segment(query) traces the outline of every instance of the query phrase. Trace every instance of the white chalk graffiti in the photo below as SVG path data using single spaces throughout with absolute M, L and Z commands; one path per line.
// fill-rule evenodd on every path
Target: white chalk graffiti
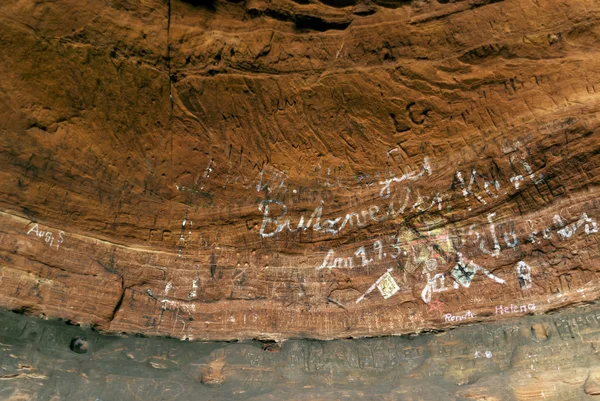
M 520 162 L 526 170 L 526 175 L 536 186 L 544 181 L 544 177 L 540 175 L 540 178 L 536 179 L 532 169 L 528 162 L 524 159 L 521 159 Z M 514 185 L 515 189 L 518 190 L 521 182 L 523 182 L 525 178 L 521 173 L 510 178 L 510 182 Z M 510 157 L 511 165 L 515 161 L 515 157 Z
M 33 234 L 38 237 L 43 238 L 45 243 L 49 246 L 52 247 L 56 240 L 56 249 L 59 249 L 61 244 L 64 242 L 65 231 L 58 231 L 58 238 L 55 237 L 52 231 L 45 231 L 40 229 L 38 224 L 36 223 L 32 228 L 27 231 L 27 235 Z
M 505 280 L 498 277 L 471 261 L 465 263 L 460 252 L 456 252 L 459 260 L 450 273 L 456 282 L 452 285 L 456 288 L 457 283 L 468 289 L 476 273 L 480 271 L 486 276 L 497 283 L 504 284 Z M 583 226 L 587 236 L 598 232 L 598 226 L 595 220 L 589 217 L 585 212 L 576 222 L 566 225 L 558 215 L 554 215 L 553 222 L 557 227 L 556 232 L 561 240 L 566 240 L 570 238 Z M 427 272 L 426 277 L 427 283 L 420 295 L 425 303 L 431 302 L 431 295 L 436 292 L 443 292 L 449 290 L 445 285 L 446 274 L 439 273 L 432 276 Z M 479 232 L 473 230 L 473 225 L 469 230 L 469 235 L 475 235 L 477 241 L 480 245 L 479 249 L 485 254 L 497 257 L 501 251 L 501 247 L 497 237 L 493 220 L 495 212 L 488 215 L 489 230 L 493 240 L 494 246 L 492 251 L 485 248 L 485 240 Z M 516 266 L 517 277 L 521 289 L 532 289 L 531 267 L 521 260 Z M 511 231 L 502 235 L 507 248 L 515 249 L 520 245 L 515 232 Z M 552 238 L 552 228 L 544 228 L 542 232 L 542 239 L 547 240 Z M 539 244 L 538 231 L 534 231 L 529 234 L 529 242 Z
M 384 199 L 388 199 L 391 193 L 390 189 L 391 183 L 399 183 L 404 181 L 409 180 L 413 181 L 418 179 L 425 174 L 431 175 L 432 173 L 428 158 L 424 158 L 423 167 L 419 173 L 412 172 L 410 173 L 406 173 L 399 177 L 393 177 L 379 182 L 382 187 L 380 191 L 380 197 Z
M 493 357 L 493 355 L 491 351 L 487 351 L 483 352 L 475 351 L 474 358 L 484 358 L 482 357 L 488 358 L 488 359 Z
M 519 261 L 516 266 L 516 270 L 517 276 L 519 283 L 521 289 L 532 289 L 531 267 L 524 262 L 523 261 Z
M 481 271 L 485 276 L 497 283 L 501 284 L 505 284 L 505 280 L 498 277 L 494 275 L 482 267 L 478 265 L 471 261 L 465 261 L 461 253 L 457 252 L 458 261 L 454 268 L 451 270 L 451 274 L 456 281 L 465 288 L 469 288 L 477 271 Z
M 584 229 L 587 235 L 598 232 L 597 222 L 588 217 L 586 213 L 583 213 L 580 219 L 576 222 L 569 225 L 565 225 L 561 220 L 560 216 L 556 215 L 554 217 L 554 223 L 558 226 L 563 228 L 557 230 L 558 235 L 560 236 L 561 240 L 565 240 L 575 234 L 578 229 L 583 225 L 585 226 Z
M 195 303 L 178 301 L 179 300 L 160 299 L 155 295 L 151 289 L 147 288 L 145 292 L 148 296 L 160 303 L 160 308 L 164 311 L 170 310 L 178 313 L 182 311 L 189 314 L 194 313 L 196 309 Z M 170 287 L 171 283 L 167 282 L 167 287 Z M 164 293 L 165 292 L 168 292 L 166 287 Z
M 263 212 L 263 217 L 259 233 L 264 238 L 272 237 L 285 230 L 293 233 L 298 232 L 304 232 L 312 228 L 313 231 L 327 233 L 334 236 L 348 227 L 357 227 L 362 228 L 367 226 L 372 223 L 380 223 L 388 220 L 392 220 L 405 212 L 406 208 L 406 203 L 396 211 L 393 200 L 388 206 L 386 211 L 381 211 L 380 206 L 372 205 L 358 212 L 350 212 L 338 217 L 321 221 L 323 213 L 324 202 L 322 200 L 307 220 L 302 215 L 294 228 L 289 217 L 286 217 L 288 209 L 284 203 L 277 200 L 271 199 L 262 201 L 259 205 L 259 211 Z M 272 214 L 272 205 L 277 205 L 281 211 L 276 216 Z M 416 203 L 412 206 L 415 210 L 424 211 L 428 209 L 416 208 L 420 205 Z M 430 208 L 435 204 L 435 200 L 429 207 Z
M 182 311 L 190 314 L 196 311 L 196 305 L 192 303 L 186 303 L 178 301 L 172 300 L 160 299 L 161 309 L 165 310 L 178 311 Z
M 579 220 L 570 224 L 565 224 L 559 215 L 554 215 L 553 220 L 554 226 L 558 227 L 556 232 L 561 240 L 567 240 L 573 236 L 581 226 L 584 226 L 584 230 L 587 235 L 598 233 L 598 226 L 596 221 L 588 216 L 586 213 L 583 212 Z M 538 237 L 539 231 L 534 231 L 529 234 L 528 239 L 530 243 L 540 244 L 540 241 Z M 542 237 L 544 240 L 548 240 L 552 238 L 552 227 L 547 227 L 542 230 Z
M 462 172 L 457 170 L 456 174 L 456 178 L 458 179 L 464 198 L 467 199 L 471 196 L 484 205 L 488 203 L 479 195 L 473 192 L 473 186 L 476 182 L 477 172 L 474 168 L 471 173 L 470 181 L 467 187 L 462 176 Z M 484 181 L 484 187 L 486 191 L 491 197 L 496 197 L 489 190 L 492 184 L 498 192 L 500 188 L 500 183 L 495 180 L 490 181 Z
M 420 296 L 425 303 L 431 302 L 433 294 L 462 288 L 470 288 L 477 272 L 495 283 L 505 285 L 506 281 L 475 262 L 469 251 L 468 261 L 459 250 L 470 249 L 498 259 L 503 252 L 518 252 L 525 242 L 539 244 L 554 237 L 564 241 L 583 231 L 588 235 L 598 233 L 598 223 L 583 212 L 578 220 L 566 222 L 557 214 L 550 225 L 540 230 L 529 221 L 529 226 L 524 233 L 521 226 L 510 220 L 503 219 L 494 212 L 487 213 L 487 223 L 455 228 L 453 236 L 436 237 L 422 232 L 421 228 L 439 230 L 444 224 L 438 213 L 432 213 L 431 222 L 421 223 L 420 215 L 429 211 L 452 211 L 457 197 L 461 207 L 467 202 L 468 209 L 479 207 L 494 210 L 495 199 L 510 192 L 521 191 L 529 185 L 538 185 L 546 179 L 521 155 L 509 158 L 513 173 L 500 183 L 494 170 L 490 175 L 473 168 L 454 171 L 451 189 L 445 192 L 433 191 L 428 195 L 423 195 L 416 182 L 433 174 L 429 160 L 425 158 L 421 167 L 409 169 L 408 173 L 380 178 L 379 174 L 359 178 L 359 183 L 364 178 L 366 187 L 361 186 L 370 196 L 377 195 L 386 202 L 339 211 L 335 216 L 325 212 L 326 204 L 322 199 L 313 210 L 291 218 L 288 213 L 288 203 L 275 199 L 264 200 L 257 206 L 263 217 L 258 234 L 265 239 L 283 232 L 300 233 L 311 231 L 334 236 L 356 229 L 393 221 L 403 228 L 393 238 L 393 245 L 384 234 L 368 245 L 364 245 L 347 254 L 338 249 L 329 249 L 316 269 L 351 269 L 367 267 L 369 271 L 386 262 L 393 262 L 403 269 L 405 276 L 420 269 L 426 282 Z M 389 272 L 379 278 L 356 302 L 360 302 L 377 287 L 386 299 L 397 291 L 394 279 Z M 532 289 L 532 268 L 521 260 L 515 267 L 520 289 L 525 290 Z M 444 266 L 452 267 L 443 273 L 437 270 Z M 404 223 L 410 216 L 419 218 Z M 276 177 L 282 184 L 286 177 Z M 262 176 L 257 190 L 262 188 Z
M 409 204 L 409 199 L 412 192 L 409 187 L 405 187 L 406 195 L 403 204 L 401 199 L 396 205 L 394 199 L 383 209 L 376 205 L 371 205 L 365 209 L 358 211 L 351 211 L 342 216 L 322 220 L 324 201 L 321 201 L 307 220 L 302 214 L 294 228 L 289 217 L 287 217 L 288 207 L 284 202 L 274 199 L 263 200 L 258 207 L 263 216 L 259 234 L 264 238 L 272 237 L 285 230 L 293 233 L 298 232 L 304 232 L 311 229 L 316 232 L 323 232 L 335 236 L 348 227 L 357 227 L 362 228 L 372 223 L 379 223 L 395 219 L 406 211 Z M 431 175 L 431 169 L 427 158 L 420 173 L 408 173 L 398 178 L 394 177 L 380 182 L 383 187 L 380 192 L 381 197 L 385 199 L 389 198 L 390 185 L 395 182 L 401 182 L 407 180 L 417 180 L 426 173 Z M 422 212 L 430 209 L 437 204 L 441 211 L 442 196 L 436 194 L 427 208 L 420 207 L 426 202 L 417 191 L 417 199 L 409 210 Z M 273 213 L 274 205 L 277 206 L 278 211 Z
M 437 273 L 432 277 L 430 272 L 426 273 L 427 280 L 427 284 L 423 290 L 422 289 L 421 297 L 425 303 L 430 303 L 431 301 L 432 294 L 435 293 L 447 291 L 448 289 L 445 285 L 445 281 L 446 273 Z M 455 283 L 454 283 L 455 289 L 459 286 Z
M 449 313 L 444 314 L 443 316 L 445 321 L 448 322 L 460 321 L 465 320 L 472 319 L 477 315 L 473 314 L 469 309 L 468 311 L 461 315 L 456 315 Z
M 524 313 L 530 312 L 536 310 L 536 305 L 532 303 L 531 304 L 517 305 L 504 306 L 502 305 L 496 306 L 495 309 L 496 315 L 500 314 L 501 315 L 505 314 Z
M 285 183 L 288 178 L 286 172 L 277 170 L 271 173 L 271 177 L 269 181 L 264 179 L 265 168 L 260 170 L 258 182 L 255 188 L 258 193 L 265 190 L 269 193 L 275 190 L 281 189 L 286 187 Z M 276 182 L 279 181 L 279 183 L 276 187 L 272 182 Z
M 364 267 L 374 263 L 375 259 L 369 257 L 370 250 L 369 252 L 363 245 L 354 252 L 354 256 L 342 257 L 336 257 L 335 251 L 332 249 L 329 250 L 322 263 L 316 267 L 317 270 L 325 268 L 333 269 L 334 268 L 354 268 L 354 257 L 359 259 L 360 266 Z M 397 259 L 402 252 L 406 255 L 406 251 L 402 251 L 399 237 L 395 236 L 390 237 L 395 239 L 395 243 L 389 246 L 394 250 L 385 250 L 384 242 L 381 240 L 374 241 L 372 246 L 378 261 L 386 260 L 386 258 Z
M 398 292 L 400 288 L 394 279 L 388 271 L 384 275 L 382 280 L 378 283 L 377 287 L 384 299 L 388 299 L 397 292 Z
M 462 254 L 460 252 L 456 252 L 458 260 L 455 266 L 451 269 L 450 274 L 455 281 L 451 286 L 455 289 L 459 289 L 459 284 L 465 288 L 469 288 L 477 272 L 479 271 L 494 282 L 501 284 L 505 284 L 505 280 L 498 277 L 488 271 L 484 268 L 471 261 L 465 261 Z M 432 276 L 428 271 L 426 274 L 427 279 L 427 283 L 421 293 L 422 300 L 426 303 L 430 303 L 433 293 L 448 291 L 450 289 L 445 285 L 446 273 L 438 273 Z
M 390 274 L 393 268 L 389 268 L 383 275 L 379 277 L 371 287 L 362 295 L 354 302 L 357 304 L 363 300 L 366 296 L 379 286 L 382 281 L 385 280 L 392 282 L 391 287 L 387 287 L 391 284 L 385 284 L 385 290 L 380 289 L 380 291 L 386 300 L 392 295 L 399 290 L 399 288 Z M 385 294 L 389 294 L 387 298 Z
M 519 182 L 524 180 L 522 175 L 518 175 L 510 178 L 510 182 L 514 184 L 515 189 L 517 189 L 518 190 L 520 185 Z
M 400 238 L 403 233 L 390 237 L 396 239 L 393 244 L 388 245 L 382 240 L 373 241 L 372 250 L 364 246 L 357 249 L 353 256 L 338 257 L 333 249 L 329 250 L 323 261 L 316 269 L 353 268 L 358 265 L 363 267 L 372 265 L 375 261 L 379 262 L 388 258 L 395 259 L 402 255 L 406 255 L 404 270 L 410 272 L 414 271 L 416 266 L 422 266 L 426 284 L 421 293 L 422 300 L 426 303 L 431 302 L 433 293 L 448 291 L 453 288 L 458 289 L 459 285 L 465 288 L 469 288 L 477 271 L 498 284 L 505 284 L 505 280 L 498 277 L 473 261 L 465 261 L 462 254 L 452 247 L 448 235 L 432 235 L 428 233 L 425 237 L 401 244 Z M 494 219 L 496 214 L 490 212 L 487 216 L 488 224 L 488 239 L 491 235 L 492 248 L 488 248 L 486 237 L 476 230 L 473 224 L 469 229 L 468 235 L 473 237 L 483 254 L 498 257 L 504 249 L 516 249 L 519 245 L 519 240 L 511 222 L 509 232 L 497 234 Z M 597 223 L 584 212 L 578 221 L 566 226 L 557 215 L 554 220 L 554 224 L 562 228 L 554 229 L 560 238 L 564 240 L 572 237 L 579 228 L 583 227 L 587 235 L 599 232 Z M 521 289 L 530 289 L 532 285 L 531 274 L 531 268 L 524 262 L 519 262 L 516 267 L 518 279 Z M 458 261 L 449 273 L 436 273 L 438 266 L 448 261 L 451 255 L 457 255 Z M 542 231 L 543 239 L 550 239 L 553 232 L 549 227 Z M 536 236 L 538 231 L 534 231 L 529 237 L 539 244 L 540 240 Z M 455 281 L 449 287 L 446 280 L 449 275 Z M 500 244 L 499 235 L 503 239 L 504 245 Z
M 190 298 L 194 298 L 197 296 L 198 284 L 199 279 L 194 279 L 192 282 L 192 290 L 189 292 L 188 297 Z
M 317 269 L 330 268 L 328 269 L 337 268 L 348 268 L 353 269 L 353 258 L 349 257 L 341 258 L 342 257 L 335 258 L 335 253 L 333 249 L 330 249 L 323 261 L 321 265 L 317 267 Z

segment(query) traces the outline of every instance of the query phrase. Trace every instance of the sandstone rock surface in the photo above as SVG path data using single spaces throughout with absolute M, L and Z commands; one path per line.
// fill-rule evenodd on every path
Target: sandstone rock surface
M 600 150 L 599 90 L 600 86 L 600 3 L 594 0 L 565 3 L 553 0 L 388 1 L 314 0 L 181 1 L 177 0 L 52 1 L 4 0 L 0 5 L 0 183 L 0 307 L 96 326 L 96 330 L 212 340 L 310 338 L 327 339 L 409 333 L 541 313 L 595 300 L 600 296 L 598 239 Z M 591 394 L 599 391 L 592 375 L 583 385 Z M 218 383 L 222 373 L 218 364 L 208 369 Z M 533 331 L 541 340 L 547 333 L 542 326 Z

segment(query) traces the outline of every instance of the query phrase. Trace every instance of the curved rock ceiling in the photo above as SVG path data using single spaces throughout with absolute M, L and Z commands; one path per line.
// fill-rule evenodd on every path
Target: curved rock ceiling
M 565 3 L 553 0 L 390 1 L 312 0 L 183 1 L 173 0 L 54 1 L 4 0 L 0 6 L 0 163 L 0 307 L 92 325 L 101 331 L 215 340 L 309 338 L 325 339 L 400 334 L 546 312 L 568 305 L 595 301 L 599 296 L 599 240 L 600 98 L 600 4 L 594 0 Z

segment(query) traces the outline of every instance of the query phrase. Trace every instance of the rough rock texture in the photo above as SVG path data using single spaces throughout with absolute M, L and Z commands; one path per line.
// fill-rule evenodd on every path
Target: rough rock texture
M 95 325 L 99 330 L 194 339 L 220 339 L 313 337 L 323 339 L 397 334 L 540 313 L 599 298 L 598 174 L 600 170 L 600 23 L 599 1 L 516 0 L 422 1 L 284 0 L 263 1 L 3 0 L 0 5 L 0 265 L 0 307 Z M 219 384 L 224 367 L 216 363 L 207 368 L 207 383 Z M 597 381 L 589 380 L 589 392 L 600 392 Z M 547 329 L 540 327 L 533 332 L 542 339 Z
M 595 305 L 561 312 L 551 316 L 529 316 L 481 325 L 468 325 L 443 333 L 396 337 L 324 341 L 287 340 L 276 353 L 258 342 L 221 343 L 183 342 L 178 340 L 158 338 L 123 338 L 104 336 L 59 322 L 44 321 L 0 311 L 0 398 L 7 401 L 42 400 L 79 401 L 168 400 L 173 401 L 196 400 L 278 400 L 302 401 L 315 400 L 430 401 L 434 400 L 455 401 L 562 401 L 597 400 L 600 393 L 600 305 Z M 73 338 L 85 338 L 89 345 L 87 353 L 72 352 L 68 347 Z M 544 338 L 537 337 L 541 327 L 546 334 Z

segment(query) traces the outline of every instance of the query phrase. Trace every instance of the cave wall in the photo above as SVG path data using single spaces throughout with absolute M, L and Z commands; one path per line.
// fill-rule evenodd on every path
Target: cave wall
M 279 339 L 305 337 L 324 339 L 401 334 L 540 313 L 599 298 L 598 176 L 599 166 L 600 4 L 593 0 L 564 3 L 555 0 L 389 1 L 143 1 L 5 0 L 0 6 L 0 133 L 0 307 L 90 325 L 103 332 L 170 336 L 182 339 Z

